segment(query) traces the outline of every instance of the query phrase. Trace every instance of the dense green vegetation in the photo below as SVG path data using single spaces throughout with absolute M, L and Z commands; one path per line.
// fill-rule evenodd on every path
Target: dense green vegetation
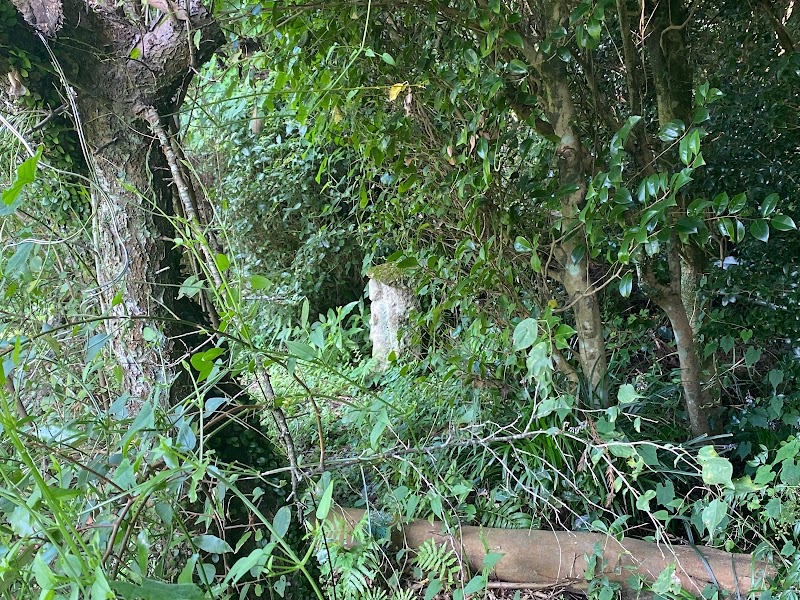
M 0 0 L 0 70 L 11 86 L 1 97 L 0 314 L 0 596 L 7 598 L 311 598 L 407 600 L 418 597 L 486 598 L 490 571 L 503 558 L 488 548 L 483 570 L 470 572 L 451 548 L 428 541 L 412 552 L 389 543 L 396 524 L 423 518 L 455 526 L 590 532 L 694 547 L 712 572 L 702 597 L 796 598 L 800 583 L 800 309 L 798 303 L 800 183 L 800 11 L 793 1 L 603 0 L 216 3 L 208 16 L 197 7 L 120 2 L 115 10 L 52 3 L 60 22 L 38 20 L 50 43 L 25 24 L 27 2 Z M 414 307 L 385 369 L 371 355 L 368 275 L 380 266 L 412 294 Z M 583 593 L 608 600 L 627 588 L 665 598 L 691 597 L 679 564 L 621 585 L 599 547 L 587 550 Z M 749 590 L 721 589 L 701 545 L 744 554 L 770 565 L 770 577 Z M 347 547 L 327 521 L 337 505 L 369 510 Z M 151 47 L 120 34 L 127 27 L 153 34 Z

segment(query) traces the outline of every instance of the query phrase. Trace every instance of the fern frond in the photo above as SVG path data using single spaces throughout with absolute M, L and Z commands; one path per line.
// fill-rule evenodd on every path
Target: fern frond
M 420 570 L 429 575 L 431 579 L 438 578 L 447 588 L 452 587 L 458 578 L 461 568 L 460 561 L 454 550 L 446 545 L 438 545 L 434 540 L 426 540 L 419 548 L 415 560 L 416 565 Z

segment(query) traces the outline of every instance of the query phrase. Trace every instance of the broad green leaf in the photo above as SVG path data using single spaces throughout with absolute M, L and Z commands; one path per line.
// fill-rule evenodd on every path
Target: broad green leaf
M 633 280 L 633 273 L 627 273 L 620 279 L 619 286 L 619 291 L 622 297 L 628 298 L 632 292 Z
M 381 59 L 386 63 L 393 66 L 396 64 L 394 58 L 388 53 L 384 52 L 381 56 Z
M 643 397 L 637 393 L 634 386 L 630 384 L 623 384 L 618 391 L 617 397 L 620 404 L 629 404 L 633 402 L 638 399 Z
M 23 274 L 28 271 L 28 260 L 34 246 L 34 244 L 30 242 L 23 242 L 18 245 L 16 250 L 9 260 L 6 266 L 5 273 L 6 276 L 14 276 Z
M 783 214 L 779 214 L 772 217 L 770 221 L 774 229 L 781 231 L 788 231 L 796 229 L 796 226 L 792 218 Z
M 776 207 L 779 200 L 778 194 L 772 193 L 765 197 L 762 203 L 760 211 L 762 217 L 769 217 L 774 211 Z
M 224 539 L 208 534 L 195 536 L 192 541 L 195 546 L 203 551 L 215 554 L 221 554 L 234 552 L 232 548 Z
M 734 241 L 736 237 L 736 228 L 733 220 L 727 217 L 723 217 L 718 223 L 718 227 L 721 234 L 726 237 Z
M 732 478 L 733 470 L 732 464 L 725 458 L 719 457 L 713 446 L 708 446 L 702 447 L 698 453 L 698 461 L 702 468 L 702 477 L 704 482 L 709 485 L 721 485 L 727 488 L 733 488 Z
M 412 268 L 418 266 L 418 260 L 414 257 L 405 257 L 404 259 L 396 263 L 397 268 L 402 269 L 407 269 Z
M 91 600 L 112 600 L 116 597 L 109 584 L 100 566 L 95 566 L 95 579 L 91 588 Z
M 290 506 L 282 506 L 276 513 L 273 519 L 273 523 L 274 535 L 281 539 L 285 537 L 290 527 L 292 516 L 292 512 Z
M 97 356 L 103 347 L 110 338 L 110 335 L 102 333 L 100 334 L 95 334 L 88 340 L 85 353 L 85 360 L 87 363 L 93 361 Z
M 522 36 L 517 32 L 512 30 L 508 30 L 503 33 L 503 39 L 509 44 L 520 49 L 524 49 L 524 42 Z
M 382 409 L 378 415 L 370 434 L 370 443 L 371 447 L 377 447 L 377 444 L 384 431 L 389 424 L 389 418 L 386 409 Z
M 531 252 L 533 248 L 529 241 L 525 237 L 521 236 L 517 236 L 514 243 L 514 248 L 516 252 L 524 253 Z
M 749 346 L 745 354 L 745 360 L 746 366 L 751 367 L 755 365 L 760 359 L 762 354 L 762 349 L 751 346 Z
M 264 289 L 270 286 L 270 280 L 263 276 L 258 274 L 249 276 L 249 284 L 253 290 L 257 290 Z
M 220 272 L 226 272 L 230 265 L 230 261 L 226 254 L 220 253 L 215 256 L 215 262 L 217 267 Z
M 681 585 L 680 580 L 675 574 L 676 564 L 671 564 L 659 574 L 652 586 L 652 591 L 656 594 L 662 597 L 673 597 L 681 592 Z
M 153 405 L 152 401 L 145 401 L 142 406 L 133 422 L 130 426 L 123 440 L 123 447 L 127 446 L 130 441 L 137 432 L 144 430 L 152 430 L 155 425 L 155 421 Z
M 757 219 L 752 221 L 750 225 L 750 232 L 752 236 L 759 240 L 763 242 L 767 242 L 769 238 L 769 227 L 768 222 L 764 219 Z
M 528 69 L 527 65 L 519 59 L 514 59 L 509 62 L 508 66 L 508 70 L 512 73 L 521 75 L 527 73 Z
M 730 200 L 728 195 L 725 191 L 716 196 L 712 201 L 712 205 L 714 209 L 715 215 L 721 215 L 726 209 Z
M 428 585 L 424 596 L 424 600 L 432 600 L 443 588 L 442 582 L 438 579 L 432 579 Z
M 637 509 L 646 512 L 650 512 L 650 501 L 656 497 L 656 491 L 651 489 L 642 494 L 636 501 L 636 505 Z
M 784 380 L 785 375 L 783 370 L 779 369 L 772 369 L 768 374 L 768 379 L 773 388 L 777 388 Z
M 517 324 L 513 333 L 513 350 L 517 351 L 526 349 L 533 345 L 537 338 L 538 334 L 538 323 L 536 319 L 531 318 L 527 318 Z
M 745 207 L 747 202 L 747 198 L 745 193 L 741 193 L 734 196 L 730 201 L 728 205 L 728 212 L 731 214 L 737 214 Z
M 719 525 L 727 515 L 729 507 L 727 503 L 719 499 L 714 499 L 702 512 L 702 521 L 710 537 L 713 539 L 716 530 Z
M 479 592 L 483 590 L 485 586 L 484 580 L 482 576 L 478 575 L 472 578 L 463 589 L 463 594 L 471 594 Z
M 662 128 L 658 135 L 659 139 L 665 142 L 669 142 L 677 140 L 683 133 L 686 127 L 682 120 L 676 120 L 668 123 Z
M 316 357 L 316 352 L 310 345 L 297 341 L 291 341 L 287 340 L 286 344 L 289 351 L 292 355 L 302 360 L 314 360 Z

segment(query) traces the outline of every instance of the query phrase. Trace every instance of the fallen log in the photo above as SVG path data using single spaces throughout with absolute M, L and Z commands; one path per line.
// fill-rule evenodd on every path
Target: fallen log
M 595 577 L 604 576 L 627 587 L 630 575 L 637 575 L 645 581 L 652 583 L 666 569 L 675 564 L 674 579 L 683 589 L 698 597 L 707 585 L 718 585 L 723 591 L 737 592 L 743 596 L 758 589 L 773 570 L 767 563 L 754 560 L 751 555 L 730 553 L 704 546 L 677 546 L 627 538 L 620 542 L 615 538 L 601 533 L 535 530 L 510 530 L 469 526 L 454 528 L 447 532 L 444 523 L 416 520 L 406 524 L 395 525 L 392 530 L 392 544 L 398 548 L 407 547 L 415 550 L 427 540 L 451 546 L 472 571 L 481 573 L 486 552 L 504 554 L 489 576 L 493 579 L 507 582 L 570 587 L 577 589 L 586 587 L 587 556 L 593 556 L 596 547 L 602 551 L 602 563 L 595 566 Z M 345 540 L 348 533 L 366 514 L 365 510 L 336 507 L 327 517 L 345 523 L 340 539 Z

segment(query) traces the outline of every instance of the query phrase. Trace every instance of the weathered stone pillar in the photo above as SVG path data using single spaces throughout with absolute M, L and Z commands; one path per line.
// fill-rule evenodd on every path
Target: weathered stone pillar
M 405 345 L 400 338 L 402 327 L 407 323 L 409 314 L 414 306 L 414 296 L 411 290 L 403 285 L 402 272 L 389 262 L 372 268 L 367 273 L 369 280 L 368 287 L 371 304 L 370 337 L 373 345 L 372 356 L 376 361 L 378 369 L 385 369 L 388 365 L 388 357 L 393 352 L 399 357 Z

